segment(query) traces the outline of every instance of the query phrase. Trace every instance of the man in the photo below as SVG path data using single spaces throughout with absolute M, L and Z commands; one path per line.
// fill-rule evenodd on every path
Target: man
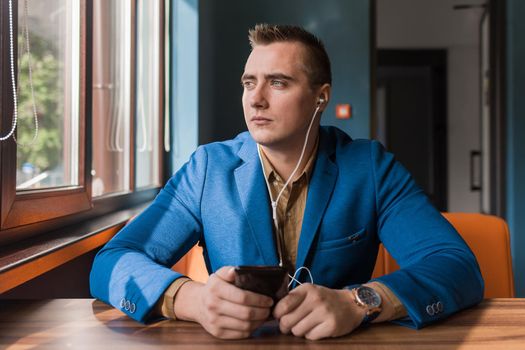
M 431 204 L 403 167 L 375 141 L 354 140 L 336 128 L 319 126 L 319 115 L 330 100 L 331 76 L 329 60 L 321 41 L 299 27 L 258 25 L 250 33 L 251 52 L 242 75 L 244 117 L 249 130 L 232 140 L 199 147 L 188 162 L 173 176 L 148 209 L 126 227 L 101 250 L 95 260 L 91 276 L 91 289 L 94 296 L 120 308 L 141 323 L 162 316 L 199 322 L 210 333 L 221 338 L 244 338 L 268 319 L 272 311 L 282 332 L 313 339 L 345 335 L 364 323 L 390 321 L 419 328 L 479 302 L 483 294 L 483 282 L 475 257 L 457 233 Z M 296 276 L 301 283 L 275 305 L 268 297 L 233 286 L 236 265 L 276 265 L 280 262 L 292 272 L 301 267 L 308 267 L 314 281 L 302 270 Z M 206 284 L 194 282 L 169 268 L 198 242 L 203 246 L 206 264 L 211 276 Z M 398 271 L 369 282 L 381 241 L 402 267 Z

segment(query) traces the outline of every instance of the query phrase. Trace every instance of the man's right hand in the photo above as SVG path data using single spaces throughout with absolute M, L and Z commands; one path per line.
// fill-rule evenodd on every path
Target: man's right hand
M 243 290 L 233 285 L 235 278 L 235 269 L 231 266 L 225 266 L 218 270 L 210 276 L 206 284 L 190 281 L 182 285 L 175 298 L 174 308 L 177 319 L 195 321 L 199 323 L 213 336 L 224 339 L 237 339 L 249 337 L 252 332 L 266 321 L 270 314 L 270 309 L 273 304 L 272 298 L 249 291 Z

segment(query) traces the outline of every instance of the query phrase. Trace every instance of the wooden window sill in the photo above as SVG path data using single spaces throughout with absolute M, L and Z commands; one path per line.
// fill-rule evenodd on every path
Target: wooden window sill
M 106 215 L 70 226 L 33 238 L 0 248 L 0 294 L 16 287 L 61 265 L 67 262 L 103 245 L 113 237 L 125 224 L 131 218 L 142 211 L 149 203 L 127 209 L 116 211 Z

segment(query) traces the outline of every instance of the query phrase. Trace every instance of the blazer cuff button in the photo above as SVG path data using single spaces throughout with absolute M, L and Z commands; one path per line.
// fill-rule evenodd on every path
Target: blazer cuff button
M 444 308 L 443 303 L 440 301 L 439 302 L 438 300 L 437 305 L 438 310 L 440 313 L 443 312 Z
M 426 310 L 427 314 L 431 316 L 435 315 L 434 314 L 434 310 L 432 306 L 433 305 L 427 305 Z

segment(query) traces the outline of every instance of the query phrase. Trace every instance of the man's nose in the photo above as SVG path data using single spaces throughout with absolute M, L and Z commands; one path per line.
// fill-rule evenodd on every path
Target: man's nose
M 265 88 L 263 84 L 261 84 L 257 86 L 251 91 L 250 98 L 250 105 L 252 108 L 259 109 L 263 109 L 268 107 L 268 100 L 267 100 Z

